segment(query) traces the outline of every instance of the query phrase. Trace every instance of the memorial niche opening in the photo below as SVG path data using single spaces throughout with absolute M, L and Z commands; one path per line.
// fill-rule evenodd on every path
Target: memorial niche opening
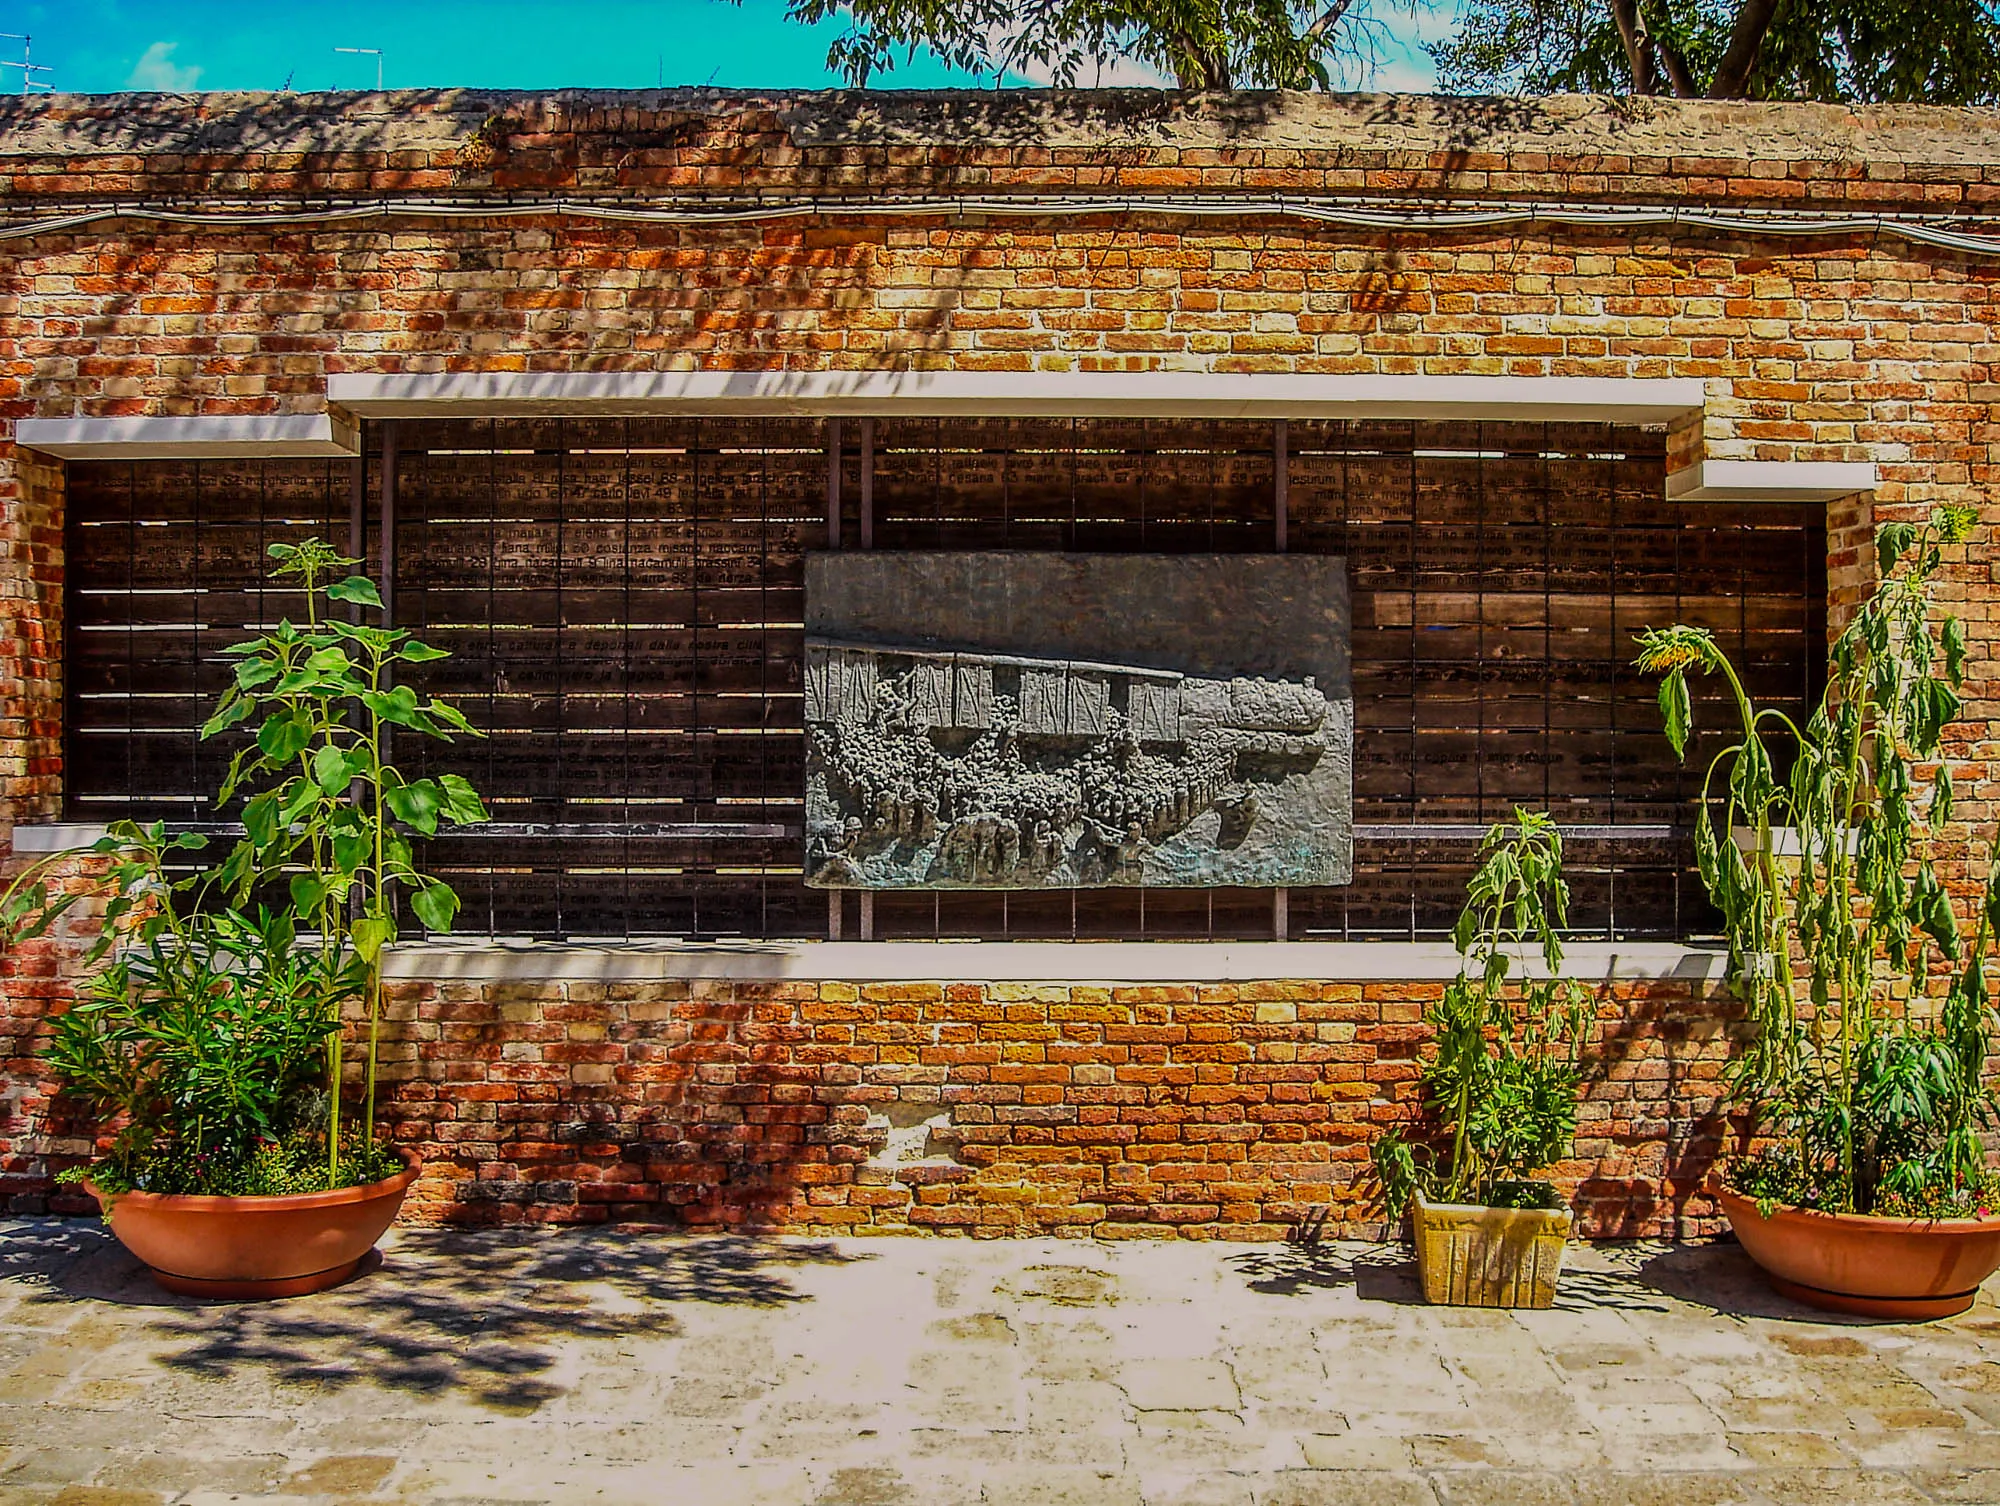
M 1015 552 L 814 553 L 806 567 L 806 882 L 821 888 L 1281 887 L 1344 884 L 1352 879 L 1352 723 L 1348 595 L 1344 560 L 1322 556 L 1071 554 Z

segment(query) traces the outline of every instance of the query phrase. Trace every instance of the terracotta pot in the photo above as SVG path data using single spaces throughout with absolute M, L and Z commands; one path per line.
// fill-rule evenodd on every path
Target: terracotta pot
M 324 1290 L 351 1277 L 396 1216 L 422 1165 L 405 1151 L 405 1170 L 383 1181 L 325 1192 L 284 1196 L 210 1196 L 153 1194 L 135 1191 L 111 1194 L 88 1182 L 84 1185 L 107 1210 L 113 1235 L 150 1268 L 158 1285 L 178 1294 L 229 1299 L 279 1298 Z
M 1573 1220 L 1571 1209 L 1521 1209 L 1430 1203 L 1419 1192 L 1412 1202 L 1412 1220 L 1426 1300 L 1432 1304 L 1509 1308 L 1546 1308 L 1552 1306 Z
M 1971 1306 L 1984 1279 L 2000 1268 L 2000 1219 L 1922 1219 L 1833 1214 L 1780 1206 L 1767 1219 L 1759 1213 L 1756 1202 L 1722 1187 L 1714 1191 L 1745 1251 L 1781 1293 L 1803 1303 L 1836 1312 L 1919 1322 L 1955 1314 Z

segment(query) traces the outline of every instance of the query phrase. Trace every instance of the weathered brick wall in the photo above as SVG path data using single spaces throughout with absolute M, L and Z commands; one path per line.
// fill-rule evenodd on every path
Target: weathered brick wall
M 455 1220 L 584 1222 L 667 1218 L 696 1225 L 816 1231 L 1271 1238 L 1325 1216 L 1325 1233 L 1368 1234 L 1381 1228 L 1367 1156 L 1370 1138 L 1412 1108 L 1423 1009 L 1438 985 L 1288 981 L 1202 985 L 695 982 L 402 983 L 393 994 L 389 1121 L 429 1167 L 412 1200 L 416 1216 Z M 1686 1233 L 1710 1226 L 1714 1206 L 1697 1190 L 1729 1130 L 1717 1099 L 1733 1003 L 1724 995 L 1676 981 L 1607 987 L 1574 1158 L 1555 1169 L 1592 1233 Z
M 10 426 L 25 416 L 319 411 L 330 372 L 707 368 L 1099 369 L 1692 377 L 1708 388 L 1706 416 L 1673 435 L 1674 465 L 1710 458 L 1875 460 L 1882 486 L 1835 517 L 1829 575 L 1836 609 L 1866 585 L 1872 525 L 1949 500 L 1975 504 L 1992 523 L 1996 254 L 1916 245 L 1890 227 L 1829 224 L 1812 237 L 1665 226 L 1363 230 L 1274 212 L 1271 195 L 1317 194 L 1399 205 L 1503 200 L 1816 212 L 1982 215 L 2000 194 L 2000 117 L 1991 112 L 1587 100 L 1446 102 L 1372 97 L 1109 95 L 506 95 L 468 91 L 418 95 L 72 99 L 0 102 L 0 230 L 125 200 L 181 209 L 315 208 L 339 198 L 381 211 L 364 220 L 247 228 L 115 219 L 0 240 L 0 825 L 51 814 L 59 793 L 61 473 L 14 450 Z M 726 998 L 435 997 L 416 1000 L 419 1075 L 398 1092 L 405 1130 L 470 1176 L 465 1209 L 525 1209 L 494 1189 L 547 1184 L 547 1210 L 623 1207 L 617 1187 L 654 1164 L 578 1140 L 597 1115 L 632 1147 L 691 1118 L 716 1156 L 686 1164 L 816 1167 L 765 1201 L 803 1226 L 967 1216 L 988 1228 L 1035 1208 L 1104 1208 L 1061 1227 L 1110 1226 L 1137 1208 L 1216 1208 L 1202 1228 L 1276 1228 L 1361 1160 L 1360 1127 L 1388 1112 L 1414 1038 L 1409 997 L 1327 997 L 1009 1000 L 980 987 L 930 1000 L 729 993 Z M 1667 1232 L 1712 1124 L 1712 1001 L 1638 990 L 1606 1004 L 1633 1091 L 1592 1100 L 1606 1142 L 1571 1169 L 1601 1226 Z M 866 1086 L 814 1075 L 889 1064 L 818 1057 L 838 1026 L 878 1050 L 992 1051 L 996 1060 L 950 1063 L 973 1175 L 946 1172 L 913 1203 L 863 1155 Z M 1985 532 L 1948 564 L 1945 593 L 1974 638 L 1952 879 L 1963 890 L 1988 849 L 1994 806 L 1994 579 Z M 1083 1060 L 1022 1059 L 1019 1083 L 971 1073 L 1015 1069 L 1002 1028 L 1017 1008 L 1068 1051 L 1065 1028 L 1189 1032 L 1164 1060 Z M 817 215 L 725 225 L 621 224 L 518 212 L 554 201 L 690 208 L 700 198 L 818 201 Z M 631 1202 L 728 1218 L 750 1203 L 704 1178 L 640 1180 Z M 19 1195 L 40 1197 L 46 1147 L 19 1086 L 2 1139 Z M 924 194 L 1059 195 L 1065 202 L 1010 216 L 883 201 Z M 15 1083 L 42 997 L 10 982 L 5 1048 Z M 1199 217 L 1130 203 L 1176 193 L 1245 199 L 1240 215 Z M 745 1060 L 693 1061 L 697 1045 L 769 1026 Z M 1258 1021 L 1257 1004 L 1356 1009 L 1363 1017 Z M 1318 1031 L 1346 1026 L 1390 1034 L 1349 1046 Z M 1074 1108 L 1073 1126 L 997 1112 Z M 1243 1182 L 1168 1170 L 1257 1167 Z M 484 1125 L 539 1127 L 485 1148 Z M 445 220 L 427 200 L 494 211 Z M 1108 1010 L 1097 1022 L 1056 1020 L 1057 1009 Z

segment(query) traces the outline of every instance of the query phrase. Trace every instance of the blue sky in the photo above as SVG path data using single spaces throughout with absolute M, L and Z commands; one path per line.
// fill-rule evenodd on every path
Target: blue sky
M 53 70 L 35 76 L 62 91 L 99 92 L 128 88 L 185 89 L 369 88 L 375 84 L 375 58 L 334 53 L 338 46 L 380 48 L 387 86 L 616 87 L 713 83 L 719 86 L 816 87 L 840 83 L 823 65 L 836 25 L 808 28 L 786 20 L 783 0 L 643 0 L 417 0 L 278 5 L 247 0 L 182 0 L 160 5 L 121 0 L 0 0 L 0 32 L 31 34 L 33 61 Z M 1422 89 L 1432 79 L 1417 39 L 1449 28 L 1451 5 L 1447 0 L 1418 21 L 1396 16 L 1376 87 Z M 899 87 L 934 87 L 973 82 L 924 55 L 880 82 Z M 0 91 L 19 92 L 20 71 L 0 68 Z M 21 41 L 0 39 L 0 59 L 21 59 Z

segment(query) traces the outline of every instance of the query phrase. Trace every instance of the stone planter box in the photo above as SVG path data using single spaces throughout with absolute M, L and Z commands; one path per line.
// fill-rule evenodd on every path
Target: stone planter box
M 1426 1300 L 1434 1304 L 1506 1308 L 1549 1308 L 1553 1303 L 1574 1215 L 1571 1210 L 1511 1209 L 1471 1205 L 1430 1203 L 1419 1193 L 1411 1209 Z

